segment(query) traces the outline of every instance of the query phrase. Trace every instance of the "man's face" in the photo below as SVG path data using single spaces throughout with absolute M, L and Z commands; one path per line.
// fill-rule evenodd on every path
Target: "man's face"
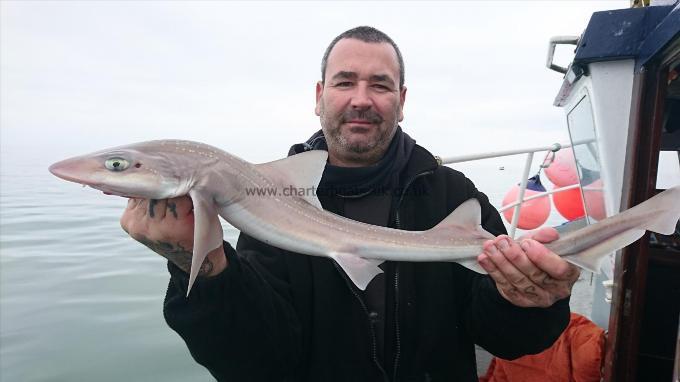
M 325 76 L 325 84 L 317 83 L 316 92 L 316 114 L 319 115 L 323 131 L 328 143 L 330 160 L 334 164 L 360 166 L 373 164 L 383 156 L 396 130 L 398 122 L 402 120 L 406 88 L 399 89 L 399 65 L 394 47 L 387 43 L 368 43 L 354 39 L 341 39 L 333 48 L 328 58 Z

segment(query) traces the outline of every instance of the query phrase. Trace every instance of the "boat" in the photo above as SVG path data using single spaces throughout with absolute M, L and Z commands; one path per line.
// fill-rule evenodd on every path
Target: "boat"
M 658 6 L 636 6 L 632 8 L 594 13 L 581 37 L 559 36 L 551 39 L 546 67 L 564 74 L 564 81 L 553 104 L 565 111 L 571 141 L 590 140 L 587 144 L 573 145 L 574 154 L 578 162 L 592 164 L 601 175 L 601 190 L 608 216 L 646 200 L 661 190 L 680 183 L 680 30 L 680 2 L 674 1 Z M 680 296 L 680 235 L 680 231 L 668 238 L 649 234 L 616 254 L 611 281 L 604 275 L 597 276 L 592 317 L 594 321 L 608 330 L 603 371 L 604 381 L 661 381 L 678 380 Z M 555 45 L 576 44 L 574 59 L 566 68 L 552 62 Z M 610 304 L 604 300 L 607 294 L 602 282 L 612 285 Z M 584 194 L 585 211 L 592 208 Z M 583 181 L 584 174 L 580 173 L 582 191 L 586 185 Z M 671 170 L 659 168 L 660 162 Z
M 585 216 L 564 230 L 574 229 L 627 209 L 680 182 L 680 1 L 662 1 L 634 0 L 631 8 L 593 13 L 581 36 L 556 36 L 550 39 L 546 67 L 561 74 L 564 80 L 552 104 L 564 111 L 571 142 L 549 146 L 443 158 L 442 164 L 521 154 L 527 157 L 517 200 L 528 201 L 542 195 L 524 196 L 533 155 L 543 151 L 573 150 L 578 170 L 578 184 L 546 192 L 553 193 L 576 188 L 580 190 Z M 610 265 L 593 278 L 595 287 L 591 320 L 607 331 L 602 374 L 602 381 L 680 381 L 680 224 L 674 235 L 664 236 L 647 233 L 642 239 L 612 255 Z M 553 61 L 556 46 L 575 45 L 574 59 L 563 67 Z M 516 208 L 508 233 L 514 237 L 522 201 L 503 208 Z
M 598 12 L 593 14 L 583 34 L 577 37 L 561 36 L 551 38 L 546 66 L 564 75 L 563 83 L 554 101 L 554 105 L 564 110 L 572 143 L 580 140 L 588 143 L 573 145 L 574 155 L 578 163 L 586 163 L 600 173 L 601 190 L 608 215 L 624 210 L 645 200 L 664 189 L 680 183 L 680 32 L 680 1 L 667 1 L 658 6 L 640 5 L 627 9 Z M 596 276 L 592 320 L 608 330 L 602 380 L 609 381 L 678 381 L 680 293 L 680 230 L 675 235 L 664 237 L 649 234 L 616 254 L 611 276 L 611 304 L 605 301 L 607 292 L 602 283 L 608 281 L 606 273 Z M 555 45 L 576 44 L 574 59 L 566 68 L 552 62 Z M 584 201 L 586 212 L 593 208 L 584 191 Z M 581 189 L 586 187 L 584 173 L 580 171 Z

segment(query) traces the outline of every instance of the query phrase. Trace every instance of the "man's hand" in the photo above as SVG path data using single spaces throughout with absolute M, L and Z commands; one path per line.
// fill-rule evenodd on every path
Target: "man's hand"
M 191 267 L 193 245 L 194 225 L 193 205 L 190 197 L 185 196 L 166 200 L 129 199 L 127 207 L 120 220 L 121 226 L 131 237 L 172 262 L 181 269 L 188 273 Z M 208 254 L 201 267 L 199 276 L 213 276 L 222 272 L 227 266 L 226 257 L 222 245 Z
M 533 232 L 521 238 L 518 243 L 506 235 L 502 235 L 492 240 L 485 242 L 483 246 L 484 252 L 477 257 L 480 264 L 494 280 L 501 295 L 512 304 L 522 307 L 548 307 L 557 301 L 570 295 L 573 284 L 577 281 L 580 274 L 579 268 L 567 262 L 546 248 L 542 243 L 547 243 L 555 240 L 560 236 L 554 228 L 544 228 Z

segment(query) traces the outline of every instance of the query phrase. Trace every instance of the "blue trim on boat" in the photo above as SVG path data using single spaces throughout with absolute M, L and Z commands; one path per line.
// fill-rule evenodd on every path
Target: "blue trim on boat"
M 636 69 L 640 68 L 675 38 L 680 37 L 680 2 L 676 2 L 675 5 L 646 7 L 597 12 L 593 14 L 577 48 L 573 65 L 582 65 L 594 62 L 632 58 L 636 59 Z

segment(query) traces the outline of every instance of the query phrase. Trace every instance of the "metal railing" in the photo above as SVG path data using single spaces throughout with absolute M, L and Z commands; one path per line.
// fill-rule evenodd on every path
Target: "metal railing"
M 521 206 L 524 202 L 546 196 L 555 193 L 569 190 L 580 187 L 580 183 L 557 188 L 547 191 L 532 195 L 526 198 L 524 197 L 531 168 L 535 153 L 549 151 L 554 153 L 562 149 L 569 148 L 573 146 L 593 142 L 593 139 L 563 144 L 558 143 L 548 146 L 526 148 L 474 154 L 469 154 L 458 156 L 440 157 L 439 159 L 442 164 L 449 164 L 515 155 L 526 154 L 526 160 L 520 183 L 519 193 L 516 201 L 508 205 L 502 207 L 499 212 L 514 208 L 512 220 L 509 231 L 509 236 L 514 238 L 518 224 Z

